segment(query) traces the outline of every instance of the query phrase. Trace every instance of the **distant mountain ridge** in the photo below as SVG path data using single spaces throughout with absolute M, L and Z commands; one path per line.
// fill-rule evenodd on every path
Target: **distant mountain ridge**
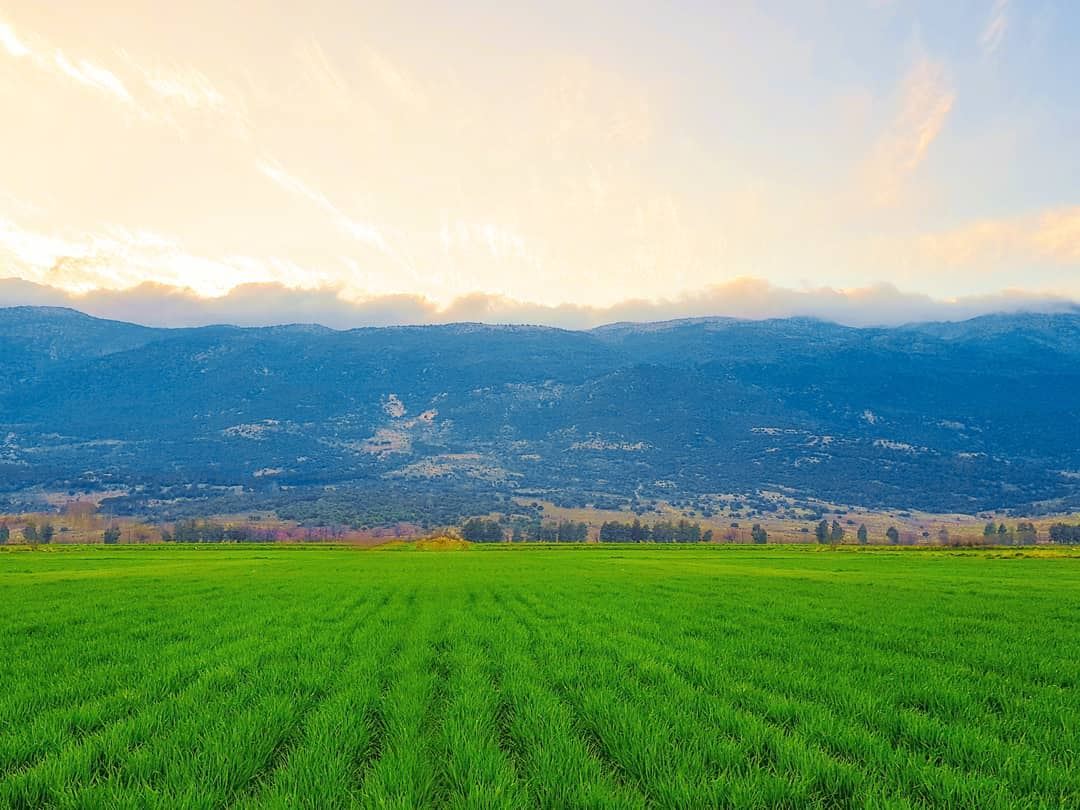
M 98 319 L 62 308 L 0 308 L 0 493 L 14 500 L 33 490 L 131 490 L 126 506 L 140 510 L 225 490 L 258 504 L 287 492 L 421 493 L 427 491 L 552 498 L 561 502 L 634 505 L 656 499 L 679 500 L 708 511 L 738 498 L 767 506 L 779 492 L 790 505 L 816 501 L 971 512 L 992 508 L 1039 509 L 1080 507 L 1080 314 L 985 316 L 962 322 L 913 324 L 894 328 L 854 328 L 806 318 L 752 321 L 716 317 L 643 324 L 619 323 L 580 332 L 547 327 L 464 324 L 335 330 L 317 326 L 155 328 Z

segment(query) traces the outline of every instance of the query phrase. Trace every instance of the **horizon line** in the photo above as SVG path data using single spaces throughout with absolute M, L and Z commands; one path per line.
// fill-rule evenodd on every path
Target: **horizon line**
M 991 318 L 1016 318 L 1036 316 L 1080 318 L 1080 301 L 1069 307 L 1055 310 L 1037 309 L 998 310 L 952 319 L 931 319 L 913 320 L 889 324 L 848 324 L 823 316 L 803 314 L 755 317 L 751 316 L 707 315 L 668 318 L 657 320 L 620 320 L 579 328 L 560 326 L 535 322 L 458 320 L 426 323 L 393 323 L 337 327 L 315 321 L 284 321 L 259 324 L 243 324 L 226 321 L 211 322 L 195 325 L 158 325 L 128 319 L 99 316 L 74 306 L 41 304 L 0 304 L 0 312 L 14 310 L 51 311 L 70 313 L 95 321 L 162 331 L 178 331 L 223 328 L 242 330 L 312 328 L 339 333 L 369 330 L 398 329 L 444 329 L 456 327 L 481 327 L 493 329 L 519 328 L 574 333 L 587 333 L 624 327 L 669 327 L 724 322 L 739 324 L 805 321 L 854 330 L 888 330 L 942 324 L 961 324 Z

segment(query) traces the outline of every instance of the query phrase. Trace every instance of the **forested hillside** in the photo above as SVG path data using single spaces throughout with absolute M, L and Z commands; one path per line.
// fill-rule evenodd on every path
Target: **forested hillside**
M 313 513 L 355 523 L 413 519 L 426 512 L 448 520 L 496 507 L 511 495 L 551 499 L 565 505 L 641 506 L 657 499 L 692 504 L 706 513 L 734 500 L 766 507 L 781 493 L 790 504 L 815 501 L 967 512 L 997 508 L 1038 511 L 1080 506 L 1080 315 L 989 316 L 966 322 L 861 330 L 813 320 L 746 321 L 711 319 L 653 324 L 617 324 L 586 332 L 470 324 L 335 331 L 319 327 L 155 329 L 93 319 L 67 309 L 0 309 L 0 496 L 15 505 L 43 490 L 127 492 L 105 502 L 114 511 L 153 511 L 172 517 L 208 510 L 272 508 L 300 519 Z

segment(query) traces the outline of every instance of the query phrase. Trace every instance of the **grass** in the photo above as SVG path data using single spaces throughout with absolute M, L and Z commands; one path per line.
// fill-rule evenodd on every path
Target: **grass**
M 1080 558 L 1068 550 L 978 551 L 576 547 L 472 548 L 469 553 L 386 554 L 334 548 L 182 548 L 151 547 L 0 553 L 0 650 L 0 807 L 296 807 L 449 808 L 954 807 L 991 808 L 1080 806 Z

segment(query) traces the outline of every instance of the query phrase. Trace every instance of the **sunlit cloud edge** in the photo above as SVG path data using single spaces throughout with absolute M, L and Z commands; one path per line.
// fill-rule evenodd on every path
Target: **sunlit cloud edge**
M 994 313 L 1080 313 L 1080 301 L 1059 294 L 1012 290 L 945 300 L 918 293 L 903 292 L 888 282 L 847 290 L 824 287 L 797 290 L 780 287 L 758 278 L 740 278 L 666 301 L 628 300 L 609 307 L 574 305 L 545 306 L 482 293 L 461 296 L 444 306 L 418 295 L 398 294 L 355 300 L 345 297 L 340 288 L 295 289 L 276 283 L 244 284 L 217 298 L 204 298 L 184 288 L 148 283 L 124 290 L 99 290 L 78 294 L 17 278 L 0 279 L 0 306 L 66 306 L 99 317 L 165 327 L 186 327 L 225 323 L 247 327 L 309 322 L 336 329 L 378 326 L 477 322 L 493 324 L 532 324 L 568 329 L 585 329 L 616 322 L 653 322 L 687 318 L 728 317 L 753 320 L 774 318 L 811 317 L 852 326 L 885 326 L 924 321 L 957 321 Z

